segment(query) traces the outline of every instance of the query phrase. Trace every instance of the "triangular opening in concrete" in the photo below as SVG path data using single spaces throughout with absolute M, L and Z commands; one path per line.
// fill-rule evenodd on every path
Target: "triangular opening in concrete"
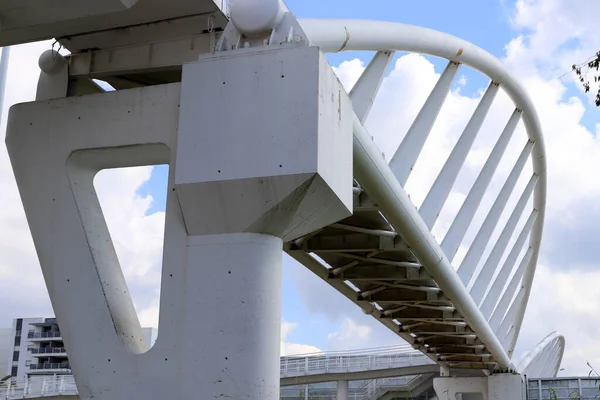
M 94 185 L 113 243 L 120 264 L 146 340 L 151 348 L 157 338 L 159 314 L 159 306 L 161 282 L 166 198 L 169 169 L 168 165 L 108 169 L 102 170 L 94 177 Z

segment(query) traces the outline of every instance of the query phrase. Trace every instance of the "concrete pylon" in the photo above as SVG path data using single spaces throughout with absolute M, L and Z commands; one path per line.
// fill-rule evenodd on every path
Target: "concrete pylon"
M 352 106 L 348 97 L 318 48 L 292 44 L 259 51 L 246 50 L 221 53 L 184 66 L 182 82 L 99 94 L 27 103 L 14 106 L 10 111 L 6 142 L 50 297 L 62 331 L 81 399 L 182 400 L 224 398 L 278 400 L 282 242 L 294 239 L 351 215 L 352 199 Z M 148 351 L 93 185 L 93 178 L 100 169 L 156 164 L 170 164 L 167 204 L 158 340 Z
M 341 380 L 342 381 L 337 381 L 337 393 L 336 400 L 348 400 L 349 390 L 349 383 L 350 382 Z
M 433 383 L 435 392 L 440 400 L 526 400 L 525 385 L 522 376 L 516 373 L 496 373 L 486 377 L 445 377 L 435 378 Z

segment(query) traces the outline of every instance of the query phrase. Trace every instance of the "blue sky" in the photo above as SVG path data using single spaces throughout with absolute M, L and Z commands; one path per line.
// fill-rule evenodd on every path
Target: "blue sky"
M 356 18 L 394 21 L 423 26 L 452 34 L 472 42 L 500 58 L 505 56 L 505 47 L 511 39 L 520 34 L 511 26 L 510 19 L 515 1 L 501 0 L 472 0 L 450 1 L 441 0 L 411 1 L 322 0 L 286 0 L 289 7 L 299 18 Z M 317 311 L 308 309 L 294 282 L 296 275 L 292 273 L 295 268 L 304 268 L 292 263 L 288 260 L 284 263 L 283 286 L 283 303 L 282 316 L 284 321 L 300 323 L 285 340 L 296 343 L 305 343 L 327 350 L 327 334 L 338 331 L 341 322 Z M 155 200 L 151 212 L 164 210 L 168 167 L 154 167 L 151 179 L 141 190 L 141 194 L 151 194 Z M 463 94 L 475 93 L 488 83 L 478 75 L 469 75 L 467 71 L 468 84 L 461 89 Z M 330 55 L 330 62 L 335 66 L 344 61 L 356 58 L 357 53 Z M 594 122 L 596 113 L 588 113 L 583 122 L 590 127 Z M 445 65 L 445 61 L 431 59 L 439 73 Z M 367 61 L 368 54 L 360 54 L 361 59 Z M 571 88 L 569 94 L 576 94 L 576 88 Z M 340 296 L 331 289 L 331 296 Z M 322 299 L 325 303 L 330 299 Z

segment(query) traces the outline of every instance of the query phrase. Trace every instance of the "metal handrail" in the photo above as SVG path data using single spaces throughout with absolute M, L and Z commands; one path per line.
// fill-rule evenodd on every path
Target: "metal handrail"
M 48 347 L 44 348 L 31 348 L 30 351 L 33 354 L 61 354 L 66 353 L 66 349 L 63 347 Z
M 29 331 L 27 337 L 30 338 L 55 338 L 62 337 L 61 332 L 59 331 L 39 332 L 37 332 Z
M 0 399 L 5 400 L 10 400 L 66 395 L 77 395 L 78 393 L 75 381 L 72 375 L 61 375 L 63 376 L 41 377 L 33 377 L 23 380 L 12 380 L 7 382 L 4 387 L 0 386 Z
M 315 355 L 281 356 L 281 377 L 287 377 L 332 373 L 353 372 L 393 368 L 427 364 L 433 364 L 433 361 L 422 353 L 407 346 L 394 346 L 385 348 L 337 352 L 319 353 Z M 58 375 L 56 376 L 33 376 L 23 380 L 13 380 L 8 382 L 4 388 L 0 387 L 0 399 L 7 400 L 62 395 L 74 395 L 78 393 L 73 375 Z M 374 381 L 375 385 L 367 386 L 363 385 L 354 390 L 354 398 L 358 400 L 368 400 L 371 395 L 386 385 L 392 384 L 399 388 L 405 386 L 415 377 L 405 377 L 396 379 L 379 379 Z M 67 362 L 62 363 L 45 363 L 29 365 L 32 370 L 49 369 L 69 369 L 71 365 Z
M 404 388 L 410 384 L 417 376 L 403 376 L 405 377 L 389 378 L 376 379 L 366 382 L 358 389 L 364 399 L 368 400 L 374 398 L 383 391 L 388 390 L 396 390 Z
M 282 357 L 280 367 L 280 373 L 282 377 L 287 377 L 307 375 L 313 375 L 329 373 L 342 373 L 382 369 L 397 368 L 410 366 L 434 364 L 432 360 L 422 353 L 414 350 L 409 352 L 382 354 L 364 355 L 329 355 L 298 357 Z
M 370 348 L 350 350 L 327 351 L 323 351 L 307 353 L 301 353 L 293 355 L 287 356 L 283 356 L 280 358 L 293 358 L 311 356 L 322 356 L 326 355 L 330 356 L 339 355 L 369 355 L 395 353 L 400 352 L 404 352 L 408 353 L 412 352 L 419 353 L 415 350 L 408 344 L 402 344 L 400 345 L 389 346 Z
M 46 363 L 30 364 L 29 367 L 32 370 L 44 370 L 65 369 L 70 369 L 70 363 L 68 362 L 64 362 L 60 363 Z

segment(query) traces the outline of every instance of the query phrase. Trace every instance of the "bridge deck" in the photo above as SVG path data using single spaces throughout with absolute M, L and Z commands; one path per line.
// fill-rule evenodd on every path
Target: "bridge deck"
M 415 340 L 415 346 L 436 361 L 444 361 L 449 367 L 487 369 L 495 363 L 489 353 L 451 301 L 447 298 L 411 251 L 405 240 L 397 233 L 365 192 L 355 185 L 354 214 L 345 220 L 288 244 L 286 252 L 360 306 L 370 308 L 375 304 L 374 316 L 402 337 L 410 341 Z M 357 289 L 353 292 L 349 291 L 350 286 Z

